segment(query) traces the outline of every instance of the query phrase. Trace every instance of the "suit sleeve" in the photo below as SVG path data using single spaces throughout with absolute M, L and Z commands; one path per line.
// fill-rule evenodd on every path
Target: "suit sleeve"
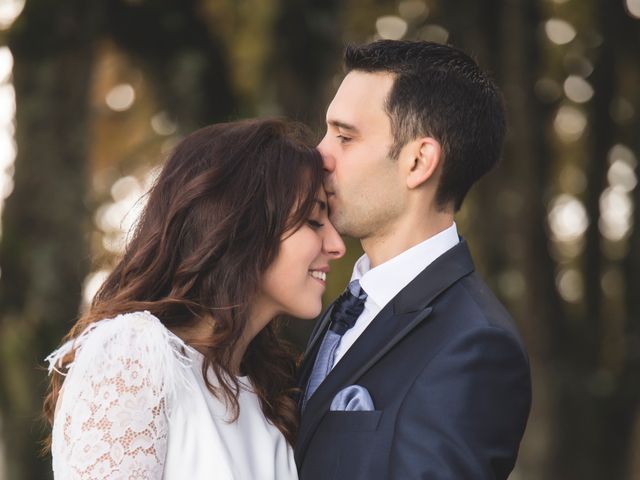
M 527 358 L 517 340 L 507 331 L 493 327 L 482 327 L 465 333 L 446 345 L 425 367 L 408 392 L 399 411 L 390 455 L 390 479 L 462 480 L 506 479 L 513 467 L 530 408 L 531 396 L 530 372 Z

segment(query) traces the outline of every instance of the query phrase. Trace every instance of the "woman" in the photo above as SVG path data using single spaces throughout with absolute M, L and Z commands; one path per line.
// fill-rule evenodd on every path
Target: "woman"
M 226 479 L 288 479 L 297 477 L 291 447 L 297 423 L 294 389 L 294 357 L 276 335 L 273 319 L 282 314 L 311 319 L 319 314 L 329 261 L 344 255 L 344 244 L 328 220 L 322 181 L 322 161 L 318 151 L 302 140 L 301 129 L 277 120 L 256 120 L 210 126 L 193 134 L 179 144 L 161 172 L 126 252 L 97 294 L 88 312 L 72 327 L 63 346 L 48 357 L 52 379 L 44 410 L 53 424 L 51 445 L 55 478 Z

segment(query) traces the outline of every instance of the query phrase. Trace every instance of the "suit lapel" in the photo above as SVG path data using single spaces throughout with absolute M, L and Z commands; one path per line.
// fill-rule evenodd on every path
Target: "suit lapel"
M 333 397 L 341 389 L 355 382 L 379 361 L 385 354 L 428 317 L 432 311 L 430 305 L 437 296 L 461 278 L 473 272 L 473 264 L 465 242 L 461 241 L 458 245 L 445 253 L 424 270 L 391 301 L 383 308 L 331 372 L 309 400 L 301 420 L 299 435 L 295 451 L 299 463 L 303 459 L 308 444 L 319 423 L 329 409 Z M 328 322 L 329 315 L 325 314 L 306 352 L 310 353 L 303 364 L 307 371 L 301 372 L 306 379 L 315 358 L 317 347 Z
M 397 316 L 392 319 L 394 325 L 398 327 L 399 331 L 392 336 L 381 348 L 376 350 L 374 354 L 363 363 L 361 367 L 354 371 L 350 372 L 344 383 L 348 385 L 354 382 L 362 376 L 368 370 L 412 330 L 420 323 L 428 317 L 432 311 L 432 307 L 428 307 L 423 310 L 415 313 L 405 314 Z

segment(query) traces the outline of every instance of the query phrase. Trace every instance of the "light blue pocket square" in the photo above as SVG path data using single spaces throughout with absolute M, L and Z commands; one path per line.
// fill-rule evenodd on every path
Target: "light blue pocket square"
M 374 411 L 374 403 L 367 389 L 358 385 L 351 385 L 338 392 L 333 399 L 330 408 L 331 411 Z

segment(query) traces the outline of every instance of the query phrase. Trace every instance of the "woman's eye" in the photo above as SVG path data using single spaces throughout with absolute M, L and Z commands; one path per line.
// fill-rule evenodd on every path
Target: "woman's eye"
M 315 220 L 309 219 L 307 222 L 310 227 L 314 229 L 318 229 L 324 226 L 324 224 Z

